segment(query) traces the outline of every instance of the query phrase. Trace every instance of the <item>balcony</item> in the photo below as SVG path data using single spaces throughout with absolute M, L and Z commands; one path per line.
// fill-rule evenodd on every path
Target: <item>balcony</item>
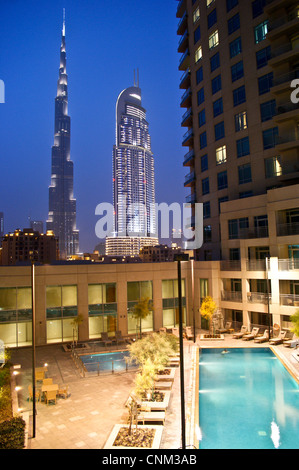
M 182 146 L 188 146 L 190 147 L 193 143 L 193 139 L 194 135 L 193 130 L 192 128 L 185 133 L 183 137 Z
M 180 38 L 178 46 L 178 52 L 180 53 L 184 53 L 186 50 L 188 46 L 188 33 L 186 30 L 185 32 L 181 38 Z
M 182 89 L 186 89 L 190 88 L 191 82 L 191 77 L 190 68 L 188 68 L 183 74 L 181 78 L 179 88 Z
M 220 270 L 223 271 L 240 271 L 241 269 L 241 261 L 239 260 L 221 260 L 220 263 Z
M 278 270 L 281 271 L 288 271 L 299 270 L 299 259 L 294 258 L 290 258 L 288 259 L 279 259 L 278 262 Z
M 268 294 L 266 293 L 252 292 L 248 292 L 247 295 L 247 301 L 250 303 L 256 303 L 267 304 L 268 302 Z M 271 295 L 269 295 L 269 303 L 271 300 Z
M 179 2 L 177 8 L 176 17 L 178 18 L 182 18 L 183 15 L 186 9 L 186 0 L 179 0 Z
M 288 236 L 299 235 L 299 222 L 295 222 L 291 223 L 287 223 L 279 224 L 277 226 L 277 236 Z
M 261 227 L 256 227 L 251 229 L 249 228 L 240 228 L 239 231 L 238 239 L 247 239 L 264 238 L 268 238 L 269 235 L 267 226 L 259 226 Z
M 290 88 L 290 82 L 295 79 L 299 78 L 299 69 L 296 69 L 284 74 L 282 74 L 278 76 L 273 79 L 273 83 L 271 88 L 271 92 L 277 94 L 281 93 L 287 89 L 289 92 Z
M 177 35 L 183 35 L 187 27 L 187 13 L 185 12 L 180 20 L 178 24 L 177 31 Z
M 278 105 L 276 109 L 276 115 L 272 118 L 276 122 L 281 122 L 286 121 L 291 119 L 296 120 L 298 117 L 298 113 L 299 109 L 298 104 L 295 104 L 291 102 L 289 102 Z
M 298 32 L 298 12 L 296 11 L 283 16 L 269 22 L 267 38 L 271 40 L 285 34 L 291 35 L 294 33 Z
M 247 271 L 266 271 L 266 260 L 260 260 L 255 259 L 251 260 L 247 260 L 246 263 L 246 267 Z
M 182 117 L 181 126 L 184 127 L 191 127 L 192 125 L 192 109 L 190 108 L 189 107 Z
M 276 142 L 276 148 L 279 152 L 298 148 L 299 146 L 299 140 L 296 129 L 294 128 L 293 132 L 287 133 L 282 133 L 284 134 L 278 136 Z
M 271 66 L 279 65 L 282 63 L 291 62 L 289 63 L 296 62 L 297 62 L 299 50 L 299 45 L 288 42 L 288 43 L 282 45 L 271 50 L 271 58 L 268 63 Z
M 190 56 L 189 49 L 187 49 L 185 53 L 184 53 L 180 59 L 179 64 L 179 70 L 182 71 L 187 70 L 187 69 L 190 65 Z
M 221 291 L 221 300 L 225 301 L 242 302 L 242 292 L 236 291 Z
M 191 172 L 185 176 L 184 186 L 186 187 L 190 186 L 194 183 L 196 179 L 195 172 L 193 171 Z
M 280 294 L 280 305 L 289 306 L 299 307 L 299 295 L 293 294 Z
M 197 201 L 196 193 L 193 193 L 189 195 L 186 198 L 186 203 L 191 204 L 195 204 Z
M 183 165 L 186 166 L 191 166 L 191 164 L 193 164 L 195 156 L 194 149 L 192 149 L 184 156 Z
M 188 88 L 183 94 L 181 100 L 180 107 L 188 108 L 191 107 L 191 99 L 192 95 L 191 88 Z

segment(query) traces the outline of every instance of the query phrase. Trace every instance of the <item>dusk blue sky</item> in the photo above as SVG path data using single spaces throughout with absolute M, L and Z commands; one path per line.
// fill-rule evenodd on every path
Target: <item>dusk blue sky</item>
M 112 149 L 115 142 L 115 108 L 117 97 L 122 90 L 134 84 L 134 69 L 139 69 L 139 82 L 142 93 L 142 104 L 146 109 L 155 163 L 156 203 L 185 202 L 186 191 L 183 185 L 185 171 L 182 165 L 184 150 L 181 145 L 184 132 L 180 125 L 183 110 L 180 106 L 179 80 L 182 73 L 177 70 L 180 55 L 177 51 L 179 36 L 177 36 L 176 0 L 44 0 L 0 0 L 0 77 L 5 83 L 5 104 L 0 104 L 0 146 L 1 164 L 0 211 L 4 212 L 6 232 L 28 226 L 28 217 L 46 222 L 48 211 L 48 190 L 51 172 L 51 150 L 54 140 L 54 104 L 58 77 L 63 8 L 66 8 L 66 40 L 69 105 L 69 114 L 71 118 L 71 158 L 74 163 L 74 195 L 77 200 L 77 227 L 80 231 L 80 251 L 92 251 L 99 241 L 95 235 L 95 225 L 98 218 L 95 214 L 95 207 L 101 202 L 112 202 Z

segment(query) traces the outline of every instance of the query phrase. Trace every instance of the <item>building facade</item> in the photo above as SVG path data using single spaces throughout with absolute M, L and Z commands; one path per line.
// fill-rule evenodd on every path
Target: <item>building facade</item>
M 0 212 L 0 248 L 2 244 L 2 239 L 4 235 L 4 213 L 2 212 Z
M 186 200 L 191 203 L 203 202 L 204 222 L 204 244 L 197 254 L 199 260 L 240 260 L 240 239 L 244 240 L 245 232 L 250 233 L 250 240 L 267 238 L 269 218 L 267 204 L 261 209 L 259 196 L 263 194 L 265 203 L 276 188 L 289 188 L 292 200 L 292 213 L 285 213 L 280 223 L 292 223 L 292 236 L 291 245 L 298 245 L 299 225 L 299 204 L 298 191 L 299 175 L 298 104 L 291 101 L 291 82 L 299 76 L 298 17 L 298 3 L 294 0 L 225 0 L 179 0 L 177 8 L 179 44 L 178 51 L 181 55 L 178 69 L 182 71 L 180 86 L 183 92 L 180 107 L 186 108 L 181 125 L 187 129 L 182 143 L 186 150 L 183 164 L 189 171 L 185 179 L 185 187 L 191 191 Z M 238 224 L 241 237 L 235 236 L 235 249 L 230 251 L 223 238 L 228 230 L 235 231 Z M 233 213 L 229 220 L 222 216 L 224 211 Z M 248 207 L 251 211 L 250 226 L 247 219 Z M 238 217 L 232 216 L 238 206 Z M 255 212 L 256 200 L 259 206 Z
M 66 70 L 65 20 L 63 24 L 61 45 L 60 52 L 60 60 L 59 77 L 57 87 L 57 95 L 55 99 L 55 127 L 54 144 L 52 150 L 51 183 L 49 187 L 49 208 L 47 224 L 47 230 L 52 230 L 59 240 L 59 247 L 60 257 L 65 259 L 70 255 L 78 253 L 79 249 L 79 232 L 76 227 L 76 199 L 74 198 L 73 183 L 73 163 L 70 158 L 70 150 L 71 122 L 68 113 L 68 78 Z
M 118 98 L 116 106 L 116 142 L 113 148 L 113 191 L 114 219 L 113 236 L 108 237 L 106 244 L 106 255 L 137 255 L 144 244 L 152 244 L 158 242 L 156 231 L 155 194 L 154 167 L 154 159 L 151 149 L 151 142 L 145 109 L 141 106 L 141 90 L 138 85 L 122 90 Z

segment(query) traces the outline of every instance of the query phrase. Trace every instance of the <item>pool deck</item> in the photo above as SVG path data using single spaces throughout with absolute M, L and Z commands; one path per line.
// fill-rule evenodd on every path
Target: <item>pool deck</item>
M 108 374 L 98 376 L 82 377 L 75 365 L 70 353 L 65 352 L 61 345 L 51 345 L 36 348 L 36 366 L 39 367 L 46 363 L 48 364 L 47 376 L 53 378 L 53 383 L 68 384 L 70 396 L 66 398 L 57 398 L 57 404 L 47 405 L 43 402 L 37 402 L 36 407 L 37 412 L 36 421 L 36 437 L 28 439 L 27 449 L 102 449 L 114 425 L 124 422 L 126 412 L 125 403 L 134 385 L 135 372 Z M 192 436 L 194 432 L 194 396 L 193 391 L 195 356 L 198 346 L 202 348 L 209 347 L 227 348 L 236 347 L 268 347 L 269 343 L 257 344 L 252 341 L 234 340 L 230 334 L 225 334 L 222 341 L 208 341 L 200 340 L 196 345 L 191 341 L 184 340 L 184 359 L 186 434 L 186 447 L 192 442 Z M 179 449 L 181 445 L 181 430 L 180 373 L 177 367 L 171 394 L 170 402 L 166 412 L 166 416 L 160 448 L 165 449 Z M 31 349 L 24 348 L 19 350 L 12 350 L 12 361 L 21 365 L 20 373 L 16 377 L 16 385 L 20 386 L 19 397 L 19 406 L 24 410 L 29 410 L 32 406 L 28 401 L 28 385 L 31 379 Z M 273 351 L 281 357 L 292 374 L 299 379 L 299 362 L 293 358 L 294 348 L 288 348 L 283 345 L 273 346 Z M 102 352 L 109 352 L 109 348 L 102 348 Z

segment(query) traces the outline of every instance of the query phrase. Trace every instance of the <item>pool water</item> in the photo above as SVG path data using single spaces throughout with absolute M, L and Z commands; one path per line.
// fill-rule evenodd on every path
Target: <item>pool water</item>
M 199 361 L 199 449 L 299 449 L 299 386 L 295 380 L 272 351 L 267 348 L 233 348 L 223 355 L 223 349 L 202 349 Z
M 80 358 L 88 372 L 107 371 L 121 371 L 126 369 L 131 369 L 137 366 L 133 363 L 128 362 L 129 356 L 129 351 L 116 351 L 118 352 L 104 353 L 95 354 L 87 355 L 81 355 Z

